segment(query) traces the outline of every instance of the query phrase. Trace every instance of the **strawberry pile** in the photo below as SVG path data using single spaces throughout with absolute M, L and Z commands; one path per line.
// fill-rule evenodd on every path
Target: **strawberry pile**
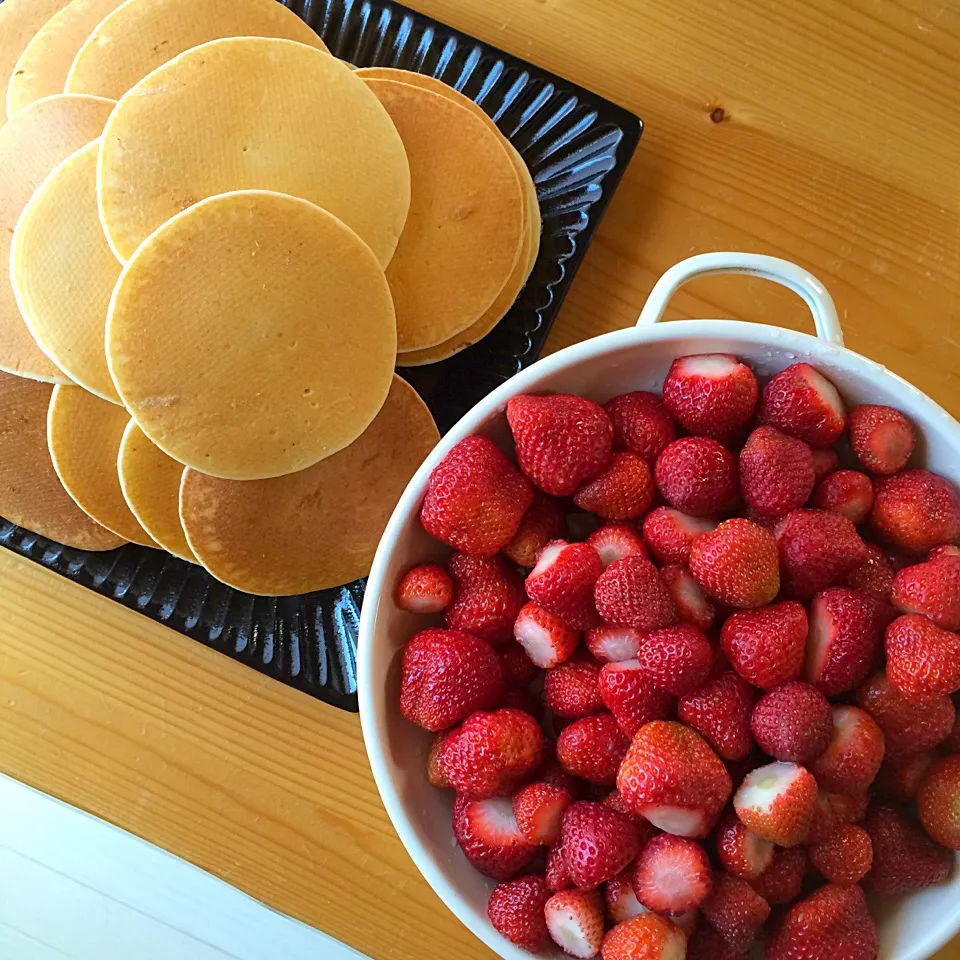
M 498 883 L 489 900 L 489 920 L 505 938 L 536 953 L 553 943 L 581 960 L 735 960 L 763 941 L 770 960 L 873 960 L 879 938 L 864 895 L 899 895 L 945 881 L 960 847 L 960 731 L 955 708 L 960 680 L 960 498 L 947 479 L 907 465 L 916 444 L 914 428 L 901 412 L 872 404 L 847 409 L 834 385 L 807 363 L 795 363 L 761 387 L 750 368 L 729 355 L 678 358 L 667 374 L 662 397 L 641 391 L 615 397 L 604 406 L 574 395 L 514 396 L 506 409 L 516 462 L 484 436 L 470 436 L 454 447 L 431 475 L 420 515 L 424 529 L 456 551 L 446 565 L 415 567 L 398 584 L 398 606 L 436 619 L 409 640 L 402 657 L 400 705 L 404 717 L 435 735 L 426 768 L 432 786 L 455 791 L 452 832 L 469 863 Z

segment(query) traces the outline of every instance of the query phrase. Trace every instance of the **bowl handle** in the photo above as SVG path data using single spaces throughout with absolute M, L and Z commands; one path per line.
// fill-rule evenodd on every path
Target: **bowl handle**
M 843 336 L 833 299 L 821 282 L 807 271 L 790 261 L 766 255 L 731 252 L 717 252 L 697 255 L 679 262 L 664 273 L 654 286 L 637 321 L 637 326 L 644 326 L 660 321 L 668 303 L 677 290 L 691 280 L 709 275 L 732 274 L 744 274 L 761 277 L 778 283 L 794 291 L 805 301 L 813 314 L 817 335 L 823 340 L 839 346 L 843 346 Z

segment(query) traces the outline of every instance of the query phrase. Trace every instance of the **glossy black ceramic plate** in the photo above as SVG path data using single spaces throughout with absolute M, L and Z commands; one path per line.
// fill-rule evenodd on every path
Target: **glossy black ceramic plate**
M 538 357 L 567 290 L 615 188 L 636 147 L 642 128 L 639 118 L 585 90 L 404 7 L 384 0 L 291 0 L 287 4 L 316 29 L 334 54 L 359 66 L 394 66 L 434 75 L 470 96 L 490 114 L 526 160 L 536 183 L 543 219 L 542 246 L 531 279 L 510 313 L 489 336 L 451 359 L 431 366 L 400 370 L 429 404 L 442 431 L 448 429 L 483 396 Z M 0 520 L 0 544 L 273 677 L 344 709 L 356 709 L 355 656 L 359 615 L 365 581 L 293 598 L 255 598 L 224 586 L 201 569 L 158 551 L 131 545 L 106 554 L 87 553 L 63 547 Z

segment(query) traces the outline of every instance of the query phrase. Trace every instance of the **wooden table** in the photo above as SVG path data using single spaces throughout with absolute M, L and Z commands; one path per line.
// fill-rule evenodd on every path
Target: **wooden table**
M 960 416 L 960 4 L 931 0 L 414 0 L 423 11 L 584 85 L 642 115 L 647 133 L 568 298 L 549 345 L 553 349 L 633 322 L 654 280 L 669 264 L 696 252 L 731 249 L 779 254 L 807 266 L 827 284 L 836 299 L 850 347 L 887 364 Z M 410 863 L 385 816 L 367 766 L 357 717 L 324 706 L 6 552 L 0 552 L 0 770 L 107 819 L 200 865 L 278 909 L 313 924 L 379 960 L 473 960 L 492 956 L 443 907 Z M 807 329 L 810 320 L 794 295 L 757 279 L 701 281 L 676 297 L 672 315 L 740 318 Z M 960 959 L 960 943 L 939 955 Z

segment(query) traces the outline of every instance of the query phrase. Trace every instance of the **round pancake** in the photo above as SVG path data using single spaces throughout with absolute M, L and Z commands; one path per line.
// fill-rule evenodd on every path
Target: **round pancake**
M 385 106 L 398 129 L 408 155 L 411 174 L 411 207 L 405 228 L 387 273 L 397 312 L 398 349 L 405 352 L 439 344 L 472 325 L 487 311 L 510 279 L 519 257 L 524 230 L 524 202 L 520 182 L 511 160 L 500 139 L 469 110 L 438 94 L 401 82 L 375 79 L 365 81 Z
M 150 72 L 183 52 L 212 40 L 228 37 L 273 37 L 295 41 L 326 51 L 323 41 L 303 20 L 276 0 L 128 0 L 97 25 L 78 51 L 68 73 L 64 91 L 70 93 L 88 93 L 118 99 Z
M 22 317 L 38 345 L 74 382 L 107 401 L 121 403 L 106 365 L 104 342 L 107 308 L 122 267 L 106 244 L 97 211 L 96 168 L 99 141 L 93 141 L 58 165 L 38 189 L 20 217 L 13 238 L 10 263 L 11 280 Z
M 282 478 L 246 483 L 218 480 L 188 469 L 184 474 L 180 495 L 180 514 L 189 544 L 204 567 L 221 581 L 243 591 L 264 595 L 291 595 L 342 585 L 367 574 L 380 536 L 405 486 L 440 437 L 431 415 L 415 391 L 397 376 L 386 401 L 373 423 L 351 446 L 308 469 Z
M 47 445 L 47 417 L 53 385 L 0 373 L 0 514 L 6 519 L 47 538 L 77 549 L 97 551 L 109 550 L 120 546 L 126 541 L 89 518 L 66 492 L 53 467 Z
M 124 432 L 120 446 L 118 462 L 119 481 L 124 498 L 139 523 L 159 545 L 172 554 L 191 562 L 197 562 L 186 540 L 180 520 L 178 505 L 181 480 L 185 468 L 162 451 L 146 437 L 132 419 Z
M 63 93 L 68 72 L 80 47 L 100 21 L 117 7 L 124 0 L 72 0 L 64 8 L 56 13 L 40 28 L 26 47 L 15 65 L 6 94 L 7 115 L 12 116 L 31 103 L 46 96 Z
M 132 542 L 147 546 L 157 546 L 130 510 L 121 491 L 117 466 L 120 443 L 130 417 L 122 407 L 104 401 L 78 386 L 60 385 L 54 387 L 47 419 L 47 439 L 54 468 L 65 489 L 83 511 L 99 524 Z
M 246 480 L 277 476 L 305 468 L 353 442 L 376 416 L 390 388 L 396 353 L 395 317 L 389 289 L 374 252 L 335 216 L 304 200 L 266 191 L 243 191 L 206 199 L 173 218 L 139 248 L 122 273 L 108 311 L 106 339 L 108 365 L 121 398 L 145 434 L 174 459 L 214 476 Z
M 55 167 L 73 153 L 99 136 L 114 105 L 113 101 L 94 97 L 57 95 L 32 104 L 0 128 L 0 264 L 9 264 L 11 242 L 18 219 L 32 196 Z M 9 267 L 0 270 L 0 370 L 35 379 L 57 382 L 69 382 L 67 378 L 35 343 L 21 316 L 11 282 Z
M 234 38 L 214 41 L 183 53 L 145 78 L 120 100 L 104 132 L 98 171 L 100 214 L 112 250 L 124 262 L 145 237 L 181 210 L 206 197 L 237 190 L 273 190 L 312 201 L 344 221 L 373 249 L 382 265 L 390 261 L 406 219 L 410 195 L 409 169 L 403 144 L 389 116 L 368 87 L 338 60 L 313 48 L 282 39 Z

